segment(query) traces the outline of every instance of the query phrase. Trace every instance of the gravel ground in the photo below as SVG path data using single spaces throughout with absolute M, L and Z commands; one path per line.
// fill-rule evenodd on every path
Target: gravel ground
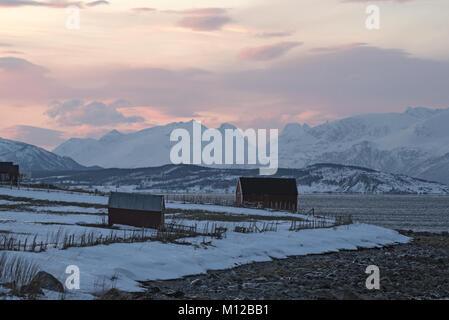
M 102 299 L 221 299 L 230 300 L 249 299 L 253 300 L 278 299 L 287 300 L 309 299 L 449 299 L 449 234 L 441 234 L 402 232 L 415 239 L 411 243 L 375 249 L 365 249 L 317 255 L 297 256 L 266 262 L 253 263 L 222 271 L 211 271 L 206 274 L 190 276 L 174 280 L 141 282 L 146 290 L 142 293 L 128 293 L 112 290 L 104 295 Z M 368 290 L 365 285 L 368 276 L 365 272 L 368 265 L 377 265 L 380 269 L 380 289 Z

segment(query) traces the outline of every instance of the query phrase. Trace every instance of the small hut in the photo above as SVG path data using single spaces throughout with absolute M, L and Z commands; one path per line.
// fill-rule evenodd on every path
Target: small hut
M 236 204 L 244 206 L 256 206 L 266 208 L 285 210 L 296 212 L 297 208 L 298 191 L 297 190 L 296 179 L 292 178 L 276 178 L 240 177 L 237 184 L 236 191 Z
M 114 192 L 110 195 L 108 207 L 108 219 L 109 225 L 119 224 L 147 228 L 158 228 L 164 224 L 165 205 L 163 196 L 147 194 L 129 193 Z
M 17 185 L 19 182 L 19 167 L 18 165 L 14 165 L 13 162 L 0 162 L 0 183 L 5 183 Z

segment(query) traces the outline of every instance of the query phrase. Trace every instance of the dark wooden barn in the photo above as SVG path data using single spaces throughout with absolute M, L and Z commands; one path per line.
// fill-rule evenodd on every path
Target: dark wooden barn
M 260 207 L 293 211 L 297 212 L 297 202 L 298 194 L 296 182 L 296 179 L 290 178 L 262 178 L 256 177 L 252 178 L 242 177 L 238 180 L 236 191 L 236 203 L 243 206 L 256 206 Z
M 144 194 L 125 193 L 115 192 L 117 193 L 112 193 L 109 199 L 108 212 L 109 225 L 119 224 L 147 228 L 158 228 L 164 224 L 165 205 L 163 196 Z
M 14 165 L 13 162 L 0 162 L 0 183 L 4 183 L 13 184 L 17 185 L 19 181 L 19 167 L 18 165 Z

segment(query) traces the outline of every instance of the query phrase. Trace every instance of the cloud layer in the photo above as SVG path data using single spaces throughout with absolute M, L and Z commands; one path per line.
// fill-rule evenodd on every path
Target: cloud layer
M 228 10 L 221 8 L 202 8 L 198 9 L 191 9 L 179 11 L 166 11 L 166 13 L 174 13 L 178 14 L 185 15 L 177 24 L 179 26 L 190 29 L 196 31 L 210 31 L 219 30 L 225 25 L 231 22 L 232 20 L 228 15 Z
M 107 105 L 108 104 L 96 101 L 85 104 L 82 100 L 68 100 L 70 101 L 61 102 L 57 101 L 53 102 L 51 108 L 46 111 L 46 115 L 53 119 L 63 126 L 69 126 L 90 125 L 97 126 L 114 125 L 122 123 L 130 123 L 143 122 L 144 118 L 136 116 L 127 117 L 117 110 L 119 107 L 129 107 L 131 104 L 123 100 L 119 100 Z
M 60 126 L 72 127 L 84 125 L 97 126 L 114 126 L 118 124 L 152 122 L 149 115 L 164 115 L 168 118 L 193 117 L 230 121 L 242 126 L 257 126 L 264 124 L 275 126 L 296 119 L 313 123 L 331 117 L 345 116 L 355 113 L 401 111 L 410 106 L 447 107 L 449 103 L 449 62 L 418 58 L 412 56 L 401 50 L 383 49 L 360 44 L 351 44 L 343 46 L 324 47 L 269 64 L 262 69 L 227 72 L 211 72 L 202 69 L 124 68 L 105 74 L 93 72 L 84 75 L 80 81 L 100 84 L 82 89 L 75 89 L 59 84 L 48 76 L 48 70 L 22 59 L 12 58 L 0 58 L 0 97 L 43 101 L 50 98 L 65 102 L 55 102 L 46 114 Z M 254 49 L 246 59 L 272 59 L 282 53 L 276 50 L 261 53 Z M 119 98 L 127 100 L 114 103 L 97 102 L 102 101 L 115 101 Z M 126 110 L 141 110 L 127 114 Z
M 54 130 L 36 127 L 32 126 L 27 126 L 19 125 L 5 128 L 0 130 L 0 136 L 4 137 L 11 140 L 22 141 L 31 144 L 40 146 L 45 148 L 49 150 L 56 145 L 60 144 L 65 140 L 61 131 Z
M 301 45 L 301 42 L 281 42 L 275 44 L 242 49 L 238 56 L 241 59 L 246 60 L 261 61 L 265 61 L 274 59 L 278 58 L 286 53 L 292 49 Z
M 86 3 L 86 6 L 90 7 L 94 7 L 104 5 L 109 5 L 110 3 L 109 1 L 101 0 L 97 0 L 99 1 L 94 1 Z
M 35 7 L 58 8 L 65 8 L 71 5 L 75 5 L 81 8 L 84 7 L 84 3 L 81 1 L 56 0 L 43 1 L 25 0 L 0 0 L 0 7 Z M 104 0 L 100 0 L 98 1 L 92 1 L 85 4 L 88 7 L 93 7 L 101 5 L 109 4 L 109 2 Z

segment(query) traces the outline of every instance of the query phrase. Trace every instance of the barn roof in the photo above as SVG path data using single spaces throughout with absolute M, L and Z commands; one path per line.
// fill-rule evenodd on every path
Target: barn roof
M 244 177 L 239 178 L 241 189 L 242 194 L 255 194 L 278 195 L 298 195 L 297 187 L 296 183 L 296 179 L 292 178 L 268 178 L 250 177 L 252 178 Z
M 114 192 L 110 194 L 109 201 L 109 208 L 122 209 L 132 210 L 147 211 L 159 212 L 163 210 L 164 204 L 164 198 L 163 196 L 147 194 L 129 193 Z

